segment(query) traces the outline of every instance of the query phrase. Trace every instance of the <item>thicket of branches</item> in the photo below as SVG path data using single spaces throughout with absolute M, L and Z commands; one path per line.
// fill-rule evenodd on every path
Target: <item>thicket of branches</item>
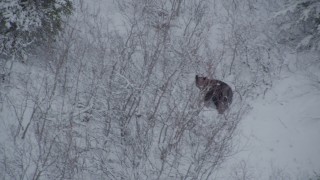
M 253 1 L 218 1 L 214 3 L 206 0 L 154 0 L 120 0 L 111 5 L 119 11 L 117 20 L 122 22 L 120 28 L 113 26 L 112 20 L 102 19 L 99 12 L 94 13 L 84 1 L 74 2 L 75 12 L 70 21 L 55 43 L 48 43 L 42 46 L 41 57 L 46 57 L 46 61 L 31 61 L 22 67 L 19 63 L 14 63 L 10 73 L 10 82 L 1 83 L 1 107 L 0 116 L 6 127 L 5 139 L 6 145 L 0 145 L 0 178 L 5 179 L 211 179 L 220 166 L 234 151 L 233 137 L 239 122 L 249 109 L 247 100 L 261 94 L 272 85 L 272 80 L 281 69 L 282 63 L 278 50 L 261 26 L 251 23 L 261 21 L 254 18 L 257 4 Z M 224 116 L 219 116 L 214 109 L 204 108 L 198 90 L 194 84 L 194 74 L 201 74 L 227 81 L 234 89 L 234 100 L 230 110 Z M 242 17 L 253 17 L 248 19 Z
M 320 2 L 316 0 L 304 0 L 300 1 L 279 1 L 278 3 L 284 7 L 274 14 L 273 20 L 277 26 L 276 27 L 278 32 L 277 34 L 278 42 L 286 45 L 296 49 L 300 52 L 304 50 L 319 51 L 320 47 L 319 43 L 320 41 Z

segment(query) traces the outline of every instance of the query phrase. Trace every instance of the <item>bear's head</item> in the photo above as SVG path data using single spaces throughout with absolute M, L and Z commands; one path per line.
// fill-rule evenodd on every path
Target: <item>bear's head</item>
M 206 77 L 202 77 L 197 75 L 195 77 L 196 86 L 200 89 L 201 89 L 201 90 L 206 88 L 209 84 L 210 80 Z

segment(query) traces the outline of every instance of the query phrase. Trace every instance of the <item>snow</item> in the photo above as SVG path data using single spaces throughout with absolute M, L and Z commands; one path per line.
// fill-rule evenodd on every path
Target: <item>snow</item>
M 272 87 L 252 100 L 249 104 L 252 108 L 241 121 L 237 129 L 238 133 L 234 140 L 234 145 L 237 149 L 236 153 L 229 157 L 219 170 L 215 179 L 239 179 L 239 174 L 243 174 L 244 179 L 291 179 L 312 177 L 314 172 L 320 173 L 320 93 L 320 67 L 314 65 L 319 64 L 319 53 L 312 56 L 308 51 L 304 54 L 291 54 L 284 57 L 284 63 L 288 67 L 283 69 L 278 79 L 272 79 Z M 18 109 L 22 116 L 20 122 L 24 128 L 32 118 L 32 109 L 37 109 L 34 104 L 38 103 L 42 106 L 46 105 L 47 100 L 34 98 L 40 102 L 32 102 L 29 96 L 24 97 L 24 88 L 30 92 L 40 96 L 42 92 L 48 89 L 53 81 L 53 75 L 34 65 L 30 66 L 22 63 L 14 63 L 13 76 L 29 82 L 25 86 L 12 79 L 15 89 L 8 92 L 0 83 L 0 96 L 11 96 L 14 104 L 1 104 L 0 115 L 0 145 L 10 144 L 10 131 L 18 122 L 13 110 L 13 106 L 19 107 L 26 103 L 26 111 Z M 122 164 L 116 164 L 120 158 L 114 155 L 121 156 L 124 149 L 123 144 L 117 142 L 116 136 L 107 140 L 102 134 L 105 130 L 97 126 L 105 125 L 102 118 L 98 120 L 86 122 L 82 121 L 76 122 L 80 125 L 74 132 L 86 134 L 88 139 L 79 139 L 79 147 L 84 143 L 80 141 L 86 141 L 88 148 L 95 147 L 104 148 L 108 157 L 92 151 L 82 156 L 89 156 L 84 158 L 94 164 L 94 158 L 101 158 L 101 161 L 108 160 L 104 168 L 117 169 L 123 168 Z M 149 151 L 156 151 L 150 155 L 147 162 L 142 158 L 134 161 L 145 165 L 140 166 L 136 169 L 126 169 L 127 175 L 151 172 L 147 166 L 160 167 L 165 161 L 158 160 L 163 150 L 167 150 L 167 135 L 161 135 L 159 123 L 159 127 L 152 129 L 152 134 L 159 134 L 159 140 L 163 138 L 163 143 L 156 144 L 157 140 L 154 141 Z M 119 30 L 121 34 L 125 34 L 127 26 L 124 18 L 110 5 L 111 0 L 104 1 L 96 0 L 89 3 L 93 11 L 108 10 L 100 17 L 106 24 L 110 22 L 113 26 L 108 28 Z M 77 108 L 70 113 L 68 117 L 79 117 L 79 119 L 86 119 L 86 112 L 92 110 L 99 102 L 101 107 L 101 117 L 105 113 L 116 120 L 120 116 L 111 110 L 104 112 L 109 106 L 109 98 L 96 96 L 104 99 L 95 104 L 90 102 L 86 107 L 79 99 Z M 212 123 L 212 117 L 219 117 L 216 111 L 206 107 L 198 116 L 206 121 L 199 121 L 199 132 L 204 133 L 203 137 L 214 129 L 209 127 Z M 135 83 L 127 75 L 115 72 L 114 83 L 122 82 L 115 86 L 124 90 L 136 88 Z M 193 166 L 192 158 L 182 158 L 191 155 L 192 148 L 185 145 L 181 154 L 181 166 L 177 169 L 181 170 L 181 175 L 188 170 L 188 165 Z M 145 109 L 149 110 L 151 108 L 141 106 L 138 114 L 132 114 L 136 119 L 136 126 L 149 128 L 141 119 L 146 119 L 148 114 L 144 113 Z M 61 106 L 61 116 L 72 107 L 62 106 L 64 96 L 59 96 L 52 102 L 53 110 Z M 260 43 L 267 37 L 259 35 L 250 45 L 263 47 L 265 45 Z M 236 73 L 222 79 L 235 89 L 236 85 L 232 83 L 236 77 Z M 295 3 L 282 11 L 278 12 L 277 16 L 286 14 L 293 11 L 297 7 Z M 242 78 L 250 84 L 250 72 L 242 73 Z M 79 74 L 72 74 L 82 81 L 84 88 L 89 78 L 79 77 Z M 52 112 L 53 116 L 48 116 L 46 120 L 54 122 L 58 112 Z M 309 44 L 312 36 L 307 36 L 301 43 L 305 45 Z M 120 127 L 114 125 L 108 133 L 118 132 Z M 98 87 L 106 91 L 113 91 L 102 83 Z M 200 142 L 201 138 L 190 138 L 190 144 Z M 193 84 L 195 71 L 191 73 L 188 83 Z M 42 78 L 48 80 L 48 86 L 44 86 L 40 83 Z M 69 126 L 63 126 L 66 130 L 52 131 L 56 134 L 69 130 Z M 111 93 L 117 96 L 124 92 L 119 90 Z M 238 108 L 239 100 L 233 103 L 232 108 Z M 125 153 L 138 153 L 139 147 L 135 149 Z M 139 142 L 133 136 L 129 136 L 131 142 Z M 177 133 L 177 128 L 173 126 L 171 134 Z M 142 139 L 152 138 L 151 133 L 147 134 Z M 168 156 L 168 162 L 175 161 L 174 157 Z M 179 86 L 173 80 L 169 86 Z M 178 109 L 183 109 L 184 104 L 177 104 Z M 128 134 L 138 133 L 128 128 Z M 190 94 L 180 93 L 182 99 Z M 108 171 L 109 176 L 120 177 L 118 174 L 114 175 Z M 66 132 L 66 137 L 61 135 L 60 139 L 69 138 Z M 164 114 L 167 110 L 164 106 L 161 110 Z M 139 55 L 135 55 L 134 60 L 139 59 Z M 34 165 L 28 170 L 33 172 Z M 117 151 L 115 154 L 106 151 Z M 36 139 L 30 135 L 31 141 Z M 88 120 L 92 114 L 88 113 Z M 71 77 L 70 81 L 77 79 Z M 122 171 L 109 171 L 120 173 Z M 268 60 L 273 60 L 271 55 Z M 94 166 L 90 170 L 96 170 Z M 52 138 L 51 134 L 47 137 Z
M 300 2 L 294 2 L 290 4 L 290 2 L 288 6 L 287 4 L 287 7 L 275 13 L 274 12 L 274 17 L 286 15 L 286 14 L 294 12 L 294 11 L 297 7 L 299 3 Z
M 303 46 L 301 47 L 306 46 L 311 43 L 309 42 L 311 41 L 313 37 L 314 36 L 310 35 L 308 36 L 307 36 L 303 39 L 301 41 L 298 46 L 298 47 Z
M 304 174 L 312 175 L 315 172 L 320 172 L 320 113 L 319 109 L 320 105 L 320 90 L 313 87 L 313 82 L 305 72 L 298 70 L 294 72 L 287 71 L 283 73 L 282 77 L 274 82 L 274 86 L 266 94 L 253 101 L 251 105 L 253 108 L 246 118 L 243 119 L 238 127 L 240 131 L 236 139 L 240 139 L 239 148 L 240 146 L 240 152 L 233 156 L 226 165 L 230 172 L 224 173 L 229 174 L 235 171 L 234 166 L 240 162 L 244 162 L 249 166 L 248 170 L 260 179 L 269 179 L 269 177 L 274 171 L 279 170 L 285 175 L 287 179 L 293 178 L 294 179 Z

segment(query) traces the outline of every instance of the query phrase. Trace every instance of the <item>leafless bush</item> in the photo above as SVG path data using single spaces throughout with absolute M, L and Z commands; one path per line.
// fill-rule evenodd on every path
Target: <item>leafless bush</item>
M 255 170 L 249 166 L 251 165 L 246 162 L 246 161 L 243 160 L 239 161 L 232 169 L 234 170 L 231 172 L 230 179 L 239 180 L 245 180 L 256 179 L 259 177 L 256 177 L 254 173 Z
M 57 44 L 48 44 L 51 50 L 44 53 L 48 58 L 44 65 L 37 67 L 38 72 L 31 68 L 15 79 L 17 86 L 15 91 L 7 95 L 7 100 L 14 115 L 12 126 L 12 144 L 1 149 L 0 173 L 4 178 L 35 179 L 209 179 L 214 175 L 215 171 L 233 151 L 232 138 L 239 122 L 249 109 L 244 99 L 240 99 L 251 86 L 241 85 L 239 79 L 232 79 L 240 93 L 236 94 L 231 110 L 223 115 L 218 115 L 214 110 L 204 108 L 199 99 L 199 93 L 193 82 L 196 72 L 206 72 L 210 69 L 215 69 L 211 75 L 226 77 L 228 73 L 234 74 L 238 62 L 233 62 L 231 66 L 223 67 L 224 51 L 213 51 L 208 40 L 212 19 L 209 9 L 210 3 L 205 0 L 148 1 L 144 0 L 134 1 L 121 0 L 117 1 L 124 27 L 119 31 L 108 22 L 101 21 L 98 14 L 92 14 L 83 3 Z M 222 45 L 237 48 L 244 48 L 241 46 L 233 46 L 233 41 Z M 14 96 L 23 89 L 21 96 Z M 209 57 L 212 52 L 218 55 Z M 226 72 L 224 76 L 220 76 L 222 72 Z M 211 63 L 208 70 L 207 62 Z

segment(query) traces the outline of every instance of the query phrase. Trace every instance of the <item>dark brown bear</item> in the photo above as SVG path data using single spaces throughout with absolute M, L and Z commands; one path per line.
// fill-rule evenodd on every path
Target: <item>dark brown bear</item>
M 212 100 L 215 105 L 217 109 L 219 114 L 223 114 L 229 107 L 232 101 L 233 94 L 232 90 L 230 86 L 224 82 L 214 79 L 209 79 L 206 77 L 201 77 L 197 75 L 196 75 L 195 79 L 196 83 L 196 85 L 201 91 L 204 95 L 204 101 L 206 105 L 210 105 Z

